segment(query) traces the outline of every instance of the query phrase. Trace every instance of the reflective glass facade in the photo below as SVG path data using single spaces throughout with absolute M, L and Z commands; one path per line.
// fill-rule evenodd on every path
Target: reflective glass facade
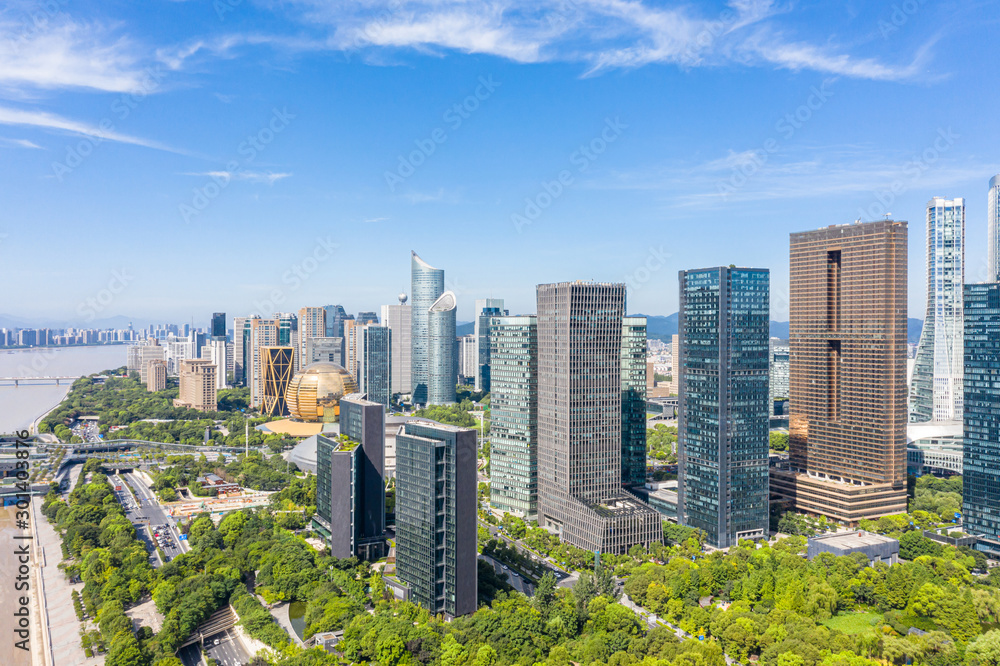
M 456 308 L 457 304 L 455 296 L 451 291 L 445 291 L 430 307 L 428 313 L 428 365 L 426 403 L 433 405 L 447 405 L 455 402 L 458 370 L 457 356 L 456 319 Z
M 645 317 L 625 317 L 622 322 L 621 371 L 621 442 L 622 472 L 621 481 L 623 486 L 630 487 L 644 484 L 646 479 L 646 455 L 647 451 L 646 436 L 646 357 L 647 323 Z
M 491 317 L 505 316 L 509 313 L 504 309 L 504 299 L 489 298 L 491 299 L 476 299 L 475 304 L 474 339 L 475 343 L 476 366 L 475 371 L 475 389 L 490 392 L 490 376 L 489 371 L 491 346 L 489 336 L 489 322 Z
M 490 483 L 490 501 L 493 508 L 519 516 L 534 519 L 537 514 L 537 439 L 538 431 L 537 408 L 537 320 L 535 316 L 491 317 L 489 321 L 491 400 Z
M 392 394 L 391 388 L 392 366 L 392 333 L 388 327 L 375 325 L 366 325 L 361 328 L 360 337 L 361 348 L 358 361 L 359 373 L 359 383 L 361 391 L 367 394 L 368 400 L 381 404 L 385 407 L 389 407 Z
M 1000 281 L 1000 173 L 989 180 L 988 205 L 988 259 L 989 281 Z
M 982 537 L 977 548 L 1000 556 L 1000 283 L 968 284 L 964 288 L 964 377 L 964 407 L 963 515 L 965 532 Z
M 768 529 L 769 369 L 769 272 L 765 269 L 719 268 L 680 272 L 679 355 L 679 414 L 678 519 L 681 524 L 705 530 L 710 544 L 722 548 L 735 545 L 740 538 L 766 538 Z
M 927 298 L 926 313 L 920 338 L 909 392 L 909 422 L 949 422 L 962 420 L 963 327 L 964 243 L 965 211 L 964 200 L 960 198 L 950 200 L 935 196 L 927 205 Z
M 396 437 L 396 508 L 397 576 L 409 586 L 409 599 L 432 612 L 456 616 L 474 612 L 477 604 L 476 463 L 476 431 L 428 422 L 410 422 L 403 425 Z
M 429 375 L 429 309 L 444 292 L 444 270 L 431 267 L 413 251 L 411 259 L 411 291 L 412 295 L 411 308 L 411 369 L 412 397 L 414 404 L 427 404 L 427 398 Z

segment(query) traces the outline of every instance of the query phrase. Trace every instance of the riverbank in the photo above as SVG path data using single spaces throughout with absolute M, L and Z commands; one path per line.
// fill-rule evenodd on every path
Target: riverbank
M 123 366 L 126 362 L 126 346 L 118 344 L 60 347 L 45 347 L 15 350 L 0 355 L 0 376 L 12 377 L 55 376 L 80 377 Z M 22 430 L 37 432 L 38 423 L 63 402 L 71 388 L 71 382 L 58 385 L 38 383 L 15 386 L 0 386 L 0 433 L 10 433 Z
M 41 421 L 45 419 L 47 416 L 58 408 L 66 398 L 71 389 L 71 385 L 66 388 L 66 393 L 50 408 L 37 417 L 32 423 L 29 429 L 29 435 L 34 435 L 38 434 L 38 427 Z

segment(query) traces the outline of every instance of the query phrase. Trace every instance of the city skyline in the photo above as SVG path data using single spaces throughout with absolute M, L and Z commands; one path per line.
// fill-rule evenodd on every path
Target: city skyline
M 578 277 L 634 283 L 630 313 L 676 313 L 676 271 L 689 265 L 735 264 L 768 267 L 777 292 L 787 288 L 783 238 L 792 231 L 883 216 L 915 220 L 931 196 L 967 199 L 969 281 L 986 279 L 987 184 L 1000 167 L 989 151 L 1000 132 L 980 110 L 995 107 L 995 92 L 967 62 L 991 62 L 996 47 L 974 7 L 924 6 L 900 15 L 889 1 L 857 7 L 779 7 L 769 2 L 656 6 L 634 2 L 635 13 L 591 3 L 530 7 L 514 1 L 500 17 L 476 7 L 418 2 L 312 5 L 160 3 L 155 18 L 124 6 L 61 7 L 45 22 L 31 22 L 33 5 L 12 2 L 0 23 L 0 70 L 0 168 L 8 188 L 6 220 L 0 230 L 9 274 L 34 277 L 6 302 L 6 315 L 41 318 L 126 316 L 184 321 L 210 311 L 253 312 L 278 290 L 290 307 L 339 301 L 356 313 L 388 302 L 408 282 L 404 266 L 391 259 L 415 247 L 434 265 L 447 265 L 461 320 L 471 320 L 474 299 L 503 294 L 511 313 L 530 313 L 534 285 Z M 919 318 L 925 298 L 920 275 L 910 275 L 909 312 Z M 86 303 L 111 284 L 114 298 L 97 310 Z M 222 261 L 262 253 L 261 237 L 268 238 L 266 262 Z M 134 247 L 157 247 L 156 262 L 140 261 Z M 924 244 L 911 238 L 912 264 L 920 265 Z M 925 105 L 928 93 L 951 100 L 944 108 Z M 774 319 L 786 320 L 784 299 L 774 298 Z M 893 121 L 896 108 L 908 108 L 906 124 Z M 369 272 L 376 255 L 388 271 Z

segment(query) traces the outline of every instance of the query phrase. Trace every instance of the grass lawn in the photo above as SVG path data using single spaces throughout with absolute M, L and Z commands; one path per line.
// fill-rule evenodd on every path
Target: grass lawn
M 880 613 L 851 613 L 838 615 L 822 623 L 824 625 L 832 629 L 838 630 L 849 635 L 853 635 L 867 632 L 873 628 L 875 622 L 882 617 Z

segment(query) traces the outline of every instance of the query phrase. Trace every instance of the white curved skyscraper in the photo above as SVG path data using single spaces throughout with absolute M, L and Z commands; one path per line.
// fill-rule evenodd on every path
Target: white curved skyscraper
M 909 396 L 909 419 L 911 423 L 930 422 L 961 422 L 963 415 L 963 374 L 964 330 L 963 311 L 965 206 L 963 198 L 947 199 L 935 197 L 927 204 L 927 301 L 926 314 L 916 356 Z
M 1000 173 L 992 178 L 989 183 L 988 206 L 988 269 L 989 273 L 987 280 L 991 282 L 1000 282 Z
M 428 375 L 429 371 L 428 320 L 429 309 L 444 292 L 444 270 L 432 267 L 415 253 L 411 252 L 411 290 L 412 296 L 411 313 L 412 317 L 411 330 L 411 371 L 412 399 L 414 404 L 428 404 Z
M 445 405 L 454 403 L 456 398 L 457 370 L 455 351 L 457 345 L 456 332 L 456 318 L 457 302 L 455 294 L 451 291 L 446 291 L 428 308 L 428 362 L 427 405 Z

